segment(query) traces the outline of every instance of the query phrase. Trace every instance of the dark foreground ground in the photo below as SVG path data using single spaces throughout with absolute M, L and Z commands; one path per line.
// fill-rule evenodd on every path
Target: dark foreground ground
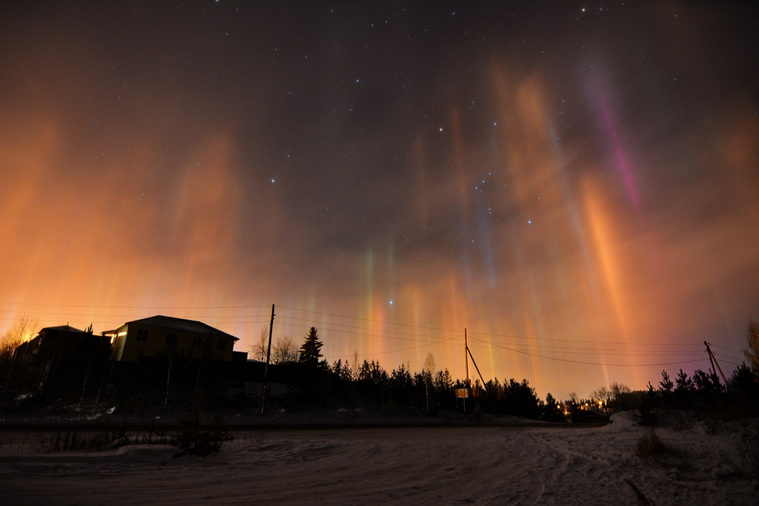
M 231 430 L 234 440 L 224 443 L 219 452 L 201 458 L 165 444 L 134 444 L 98 451 L 53 452 L 40 448 L 40 435 L 59 432 L 31 430 L 0 431 L 0 486 L 3 504 L 315 504 L 435 504 L 755 504 L 759 488 L 759 473 L 743 440 L 756 432 L 756 422 L 740 422 L 712 428 L 697 422 L 657 428 L 656 435 L 664 447 L 644 446 L 657 451 L 641 452 L 641 442 L 650 441 L 651 430 L 637 425 L 629 413 L 619 413 L 607 426 L 560 430 L 526 424 L 499 425 L 450 423 L 437 426 L 390 424 L 378 427 L 332 425 L 329 429 L 312 424 L 308 431 L 291 423 L 284 428 L 238 426 Z

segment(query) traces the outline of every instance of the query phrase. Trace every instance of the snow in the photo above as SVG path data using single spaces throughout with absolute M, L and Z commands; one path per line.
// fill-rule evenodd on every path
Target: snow
M 756 504 L 759 496 L 759 478 L 756 462 L 757 421 L 699 422 L 686 415 L 672 416 L 653 431 L 672 450 L 644 458 L 638 455 L 638 444 L 653 430 L 636 424 L 631 413 L 618 413 L 607 426 L 590 428 L 570 425 L 538 427 L 521 425 L 423 426 L 363 427 L 258 429 L 236 432 L 234 441 L 224 444 L 220 453 L 203 458 L 189 455 L 170 445 L 134 445 L 99 452 L 41 453 L 33 447 L 33 437 L 0 431 L 0 483 L 5 504 L 125 504 L 188 503 L 231 504 L 235 503 L 288 504 L 311 503 L 346 504 L 388 503 L 569 504 Z

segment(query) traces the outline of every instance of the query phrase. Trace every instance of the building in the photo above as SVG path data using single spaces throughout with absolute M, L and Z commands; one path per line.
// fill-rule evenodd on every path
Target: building
M 66 325 L 42 328 L 36 337 L 18 347 L 15 353 L 22 356 L 35 356 L 42 360 L 63 359 L 67 360 L 82 359 L 95 359 L 107 357 L 109 352 L 109 344 L 107 339 L 93 334 L 91 330 L 85 331 Z
M 42 328 L 35 338 L 18 346 L 14 353 L 15 372 L 14 377 L 19 385 L 39 391 L 46 391 L 51 384 L 55 388 L 77 386 L 81 387 L 87 376 L 105 368 L 110 354 L 110 344 L 108 338 L 93 334 L 92 329 L 80 330 L 67 325 Z
M 112 348 L 111 359 L 117 361 L 137 361 L 144 357 L 166 356 L 171 355 L 188 359 L 203 359 L 225 361 L 232 361 L 234 344 L 239 339 L 202 322 L 166 316 L 158 315 L 148 318 L 127 322 L 116 329 L 103 332 L 103 336 L 109 337 Z

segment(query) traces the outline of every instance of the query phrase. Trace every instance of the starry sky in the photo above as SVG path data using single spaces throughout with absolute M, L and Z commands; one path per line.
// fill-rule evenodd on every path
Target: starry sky
M 276 303 L 274 339 L 290 336 L 299 344 L 310 326 L 317 326 L 327 360 L 379 360 L 388 371 L 402 364 L 419 371 L 431 352 L 437 367 L 464 378 L 464 333 L 484 379 L 527 378 L 540 396 L 584 395 L 615 380 L 636 389 L 660 381 L 660 372 L 709 368 L 703 340 L 710 341 L 726 374 L 741 362 L 748 320 L 759 319 L 759 84 L 756 56 L 758 9 L 747 2 L 290 2 L 201 0 L 180 2 L 3 2 L 0 17 L 0 330 L 26 315 L 43 324 L 111 329 L 126 321 L 159 314 L 199 319 L 241 338 L 235 349 L 246 352 L 258 339 Z

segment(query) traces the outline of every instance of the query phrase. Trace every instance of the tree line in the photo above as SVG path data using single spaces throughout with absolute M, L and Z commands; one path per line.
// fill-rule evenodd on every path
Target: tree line
M 568 400 L 558 400 L 549 393 L 542 400 L 526 379 L 492 379 L 484 383 L 453 378 L 447 369 L 437 370 L 433 355 L 429 353 L 421 371 L 413 372 L 408 365 L 401 364 L 388 372 L 378 361 L 359 360 L 354 356 L 352 363 L 341 359 L 329 364 L 321 353 L 323 344 L 316 328 L 311 326 L 297 350 L 291 338 L 285 338 L 272 345 L 270 382 L 288 385 L 286 389 L 271 393 L 265 404 L 273 409 L 299 410 L 310 409 L 356 413 L 369 410 L 383 413 L 435 415 L 441 411 L 465 411 L 470 414 L 510 415 L 549 421 L 576 421 L 594 420 L 615 410 L 636 409 L 643 419 L 652 417 L 658 408 L 717 410 L 756 414 L 759 404 L 754 401 L 759 394 L 759 326 L 752 320 L 748 330 L 747 362 L 738 367 L 725 385 L 714 371 L 697 370 L 690 376 L 680 369 L 673 378 L 664 370 L 657 386 L 649 385 L 646 391 L 633 391 L 618 382 L 594 391 L 588 399 L 579 399 L 573 393 Z M 152 407 L 206 409 L 256 409 L 261 401 L 262 360 L 268 351 L 268 331 L 253 350 L 253 356 L 260 362 L 234 363 L 215 363 L 204 358 L 180 359 L 170 353 L 135 363 L 111 362 L 106 356 L 81 354 L 74 360 L 50 360 L 21 368 L 18 351 L 22 343 L 18 336 L 33 333 L 34 321 L 24 320 L 11 329 L 0 341 L 0 407 L 7 408 L 30 403 L 77 402 L 95 398 L 95 403 L 120 405 L 120 409 L 138 411 Z

